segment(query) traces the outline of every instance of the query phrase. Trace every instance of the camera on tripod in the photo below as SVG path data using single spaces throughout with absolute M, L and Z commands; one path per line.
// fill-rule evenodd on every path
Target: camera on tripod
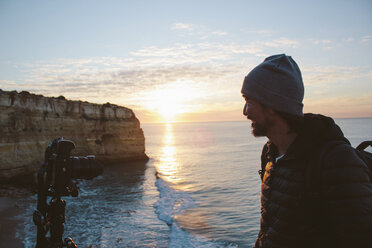
M 62 237 L 64 229 L 66 202 L 60 198 L 63 196 L 78 196 L 78 188 L 73 179 L 91 179 L 101 174 L 103 170 L 101 165 L 96 161 L 94 156 L 90 155 L 85 157 L 70 156 L 71 151 L 75 148 L 75 144 L 71 141 L 61 137 L 50 142 L 45 152 L 45 161 L 38 173 L 37 179 L 38 185 L 38 196 L 37 209 L 33 215 L 33 220 L 37 228 L 37 241 L 36 248 L 49 248 L 72 247 L 77 247 L 74 243 L 71 238 L 66 238 L 63 242 Z M 50 203 L 47 204 L 47 197 L 51 197 Z M 46 236 L 50 230 L 50 237 Z

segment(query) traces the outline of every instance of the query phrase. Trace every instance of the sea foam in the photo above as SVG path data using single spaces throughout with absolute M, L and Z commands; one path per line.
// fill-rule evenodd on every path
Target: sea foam
M 159 199 L 154 205 L 156 214 L 158 215 L 158 218 L 166 223 L 170 226 L 170 233 L 169 237 L 170 239 L 168 247 L 172 248 L 195 247 L 207 248 L 218 247 L 236 247 L 227 245 L 229 246 L 219 244 L 215 242 L 204 237 L 195 235 L 188 232 L 182 229 L 176 219 L 176 216 L 181 214 L 184 210 L 197 207 L 197 205 L 192 198 L 190 193 L 175 188 L 174 185 L 160 178 L 158 178 L 155 184 L 160 194 Z

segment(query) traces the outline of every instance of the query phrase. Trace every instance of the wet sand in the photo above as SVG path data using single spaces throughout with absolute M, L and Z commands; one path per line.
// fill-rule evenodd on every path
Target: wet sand
M 21 227 L 22 224 L 20 220 L 16 219 L 15 217 L 20 214 L 22 210 L 20 208 L 17 204 L 17 199 L 12 197 L 0 197 L 0 247 L 24 248 L 24 246 L 21 240 L 16 238 L 16 232 L 17 228 Z

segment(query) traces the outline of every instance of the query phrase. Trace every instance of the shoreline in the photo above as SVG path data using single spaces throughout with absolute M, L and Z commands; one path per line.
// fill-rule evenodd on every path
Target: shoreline
M 23 234 L 22 235 L 23 229 L 24 219 L 20 218 L 20 217 L 26 210 L 21 201 L 23 198 L 31 196 L 35 191 L 33 187 L 29 185 L 1 185 L 0 188 L 0 247 L 8 247 L 21 248 L 25 247 L 22 240 Z M 20 237 L 17 237 L 17 232 L 20 232 Z
M 17 203 L 17 198 L 8 196 L 0 196 L 0 247 L 7 247 L 22 248 L 24 247 L 23 242 L 16 237 L 16 233 L 19 228 L 22 224 L 22 220 L 17 218 L 21 213 L 22 211 L 21 207 Z

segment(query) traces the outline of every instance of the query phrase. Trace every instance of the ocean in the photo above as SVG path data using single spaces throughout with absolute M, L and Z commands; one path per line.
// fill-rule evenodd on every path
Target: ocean
M 134 162 L 125 166 L 120 164 L 107 168 L 102 175 L 91 180 L 79 180 L 80 193 L 78 197 L 63 197 L 66 202 L 66 219 L 64 237 L 70 236 L 79 247 L 202 247 L 253 247 L 259 230 L 260 216 L 260 179 L 258 173 L 260 166 L 260 157 L 262 146 L 266 143 L 266 138 L 256 138 L 252 136 L 249 121 L 236 122 L 176 123 L 162 124 L 142 124 L 146 140 L 146 153 L 151 159 L 147 162 Z M 337 123 L 354 146 L 365 140 L 372 140 L 372 119 L 335 119 Z M 25 247 L 34 247 L 36 242 L 36 228 L 32 221 L 32 213 L 36 207 L 36 195 L 22 200 L 18 203 L 28 210 L 18 217 L 25 223 L 19 229 L 18 236 L 24 243 Z

